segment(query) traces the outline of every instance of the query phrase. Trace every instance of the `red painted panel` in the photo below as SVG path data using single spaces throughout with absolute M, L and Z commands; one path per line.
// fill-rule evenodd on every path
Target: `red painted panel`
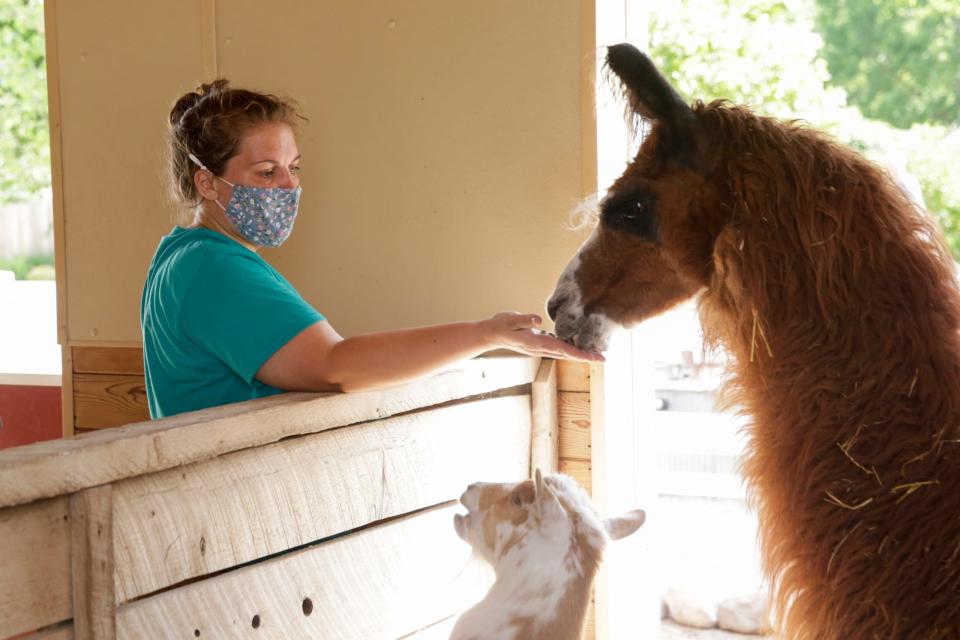
M 0 385 L 0 449 L 32 443 L 38 441 L 58 438 L 62 436 L 61 397 L 61 388 L 53 386 Z

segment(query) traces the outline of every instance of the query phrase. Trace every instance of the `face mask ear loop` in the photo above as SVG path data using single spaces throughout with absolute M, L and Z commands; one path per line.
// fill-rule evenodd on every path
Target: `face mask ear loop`
M 211 174 L 211 176 L 227 184 L 232 187 L 236 186 L 235 184 L 221 177 L 217 176 L 202 163 L 196 156 L 191 153 L 188 153 L 188 158 L 203 170 Z
M 210 170 L 192 153 L 188 153 L 188 158 L 199 167 L 203 170 L 209 173 L 215 178 L 220 180 L 233 187 L 236 185 L 216 175 Z M 224 211 L 226 211 L 226 207 L 220 203 L 218 199 L 214 199 L 214 202 Z

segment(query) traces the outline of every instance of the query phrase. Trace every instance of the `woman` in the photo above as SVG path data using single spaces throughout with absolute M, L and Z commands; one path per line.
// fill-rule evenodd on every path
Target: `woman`
M 486 320 L 445 324 L 342 338 L 320 312 L 307 303 L 281 275 L 256 254 L 259 246 L 279 246 L 290 235 L 300 198 L 299 153 L 293 131 L 298 115 L 292 104 L 277 97 L 229 87 L 226 80 L 218 80 L 180 98 L 170 113 L 173 182 L 178 199 L 196 209 L 191 225 L 175 228 L 161 241 L 149 269 L 141 301 L 141 313 L 147 393 L 152 418 L 290 391 L 351 391 L 394 385 L 429 375 L 447 365 L 500 347 L 531 355 L 590 360 L 602 360 L 600 355 L 583 352 L 538 330 L 540 318 L 533 314 L 501 313 Z

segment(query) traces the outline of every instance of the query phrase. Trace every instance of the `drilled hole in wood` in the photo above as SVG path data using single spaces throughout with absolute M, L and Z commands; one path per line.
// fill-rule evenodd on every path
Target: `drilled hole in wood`
M 195 629 L 194 633 L 195 637 L 199 637 L 201 634 L 199 629 Z
M 304 598 L 302 605 L 302 610 L 304 615 L 307 616 L 311 615 L 313 608 L 313 604 L 311 598 Z
M 255 614 L 252 619 L 252 627 L 255 629 L 259 628 L 260 624 L 260 618 L 259 614 Z

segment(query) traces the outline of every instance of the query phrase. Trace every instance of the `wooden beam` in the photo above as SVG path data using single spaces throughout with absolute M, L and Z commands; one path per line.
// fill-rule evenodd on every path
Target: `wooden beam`
M 68 501 L 64 496 L 53 499 L 12 508 L 0 510 L 0 639 L 68 620 L 72 616 L 69 518 Z
M 591 434 L 591 398 L 589 393 L 581 392 L 561 392 L 558 397 L 559 419 L 559 455 L 561 459 L 591 460 L 592 455 Z
M 590 385 L 591 365 L 588 363 L 563 360 L 558 362 L 558 390 L 562 392 L 565 391 L 590 392 Z
M 458 404 L 289 440 L 118 483 L 114 492 L 117 602 L 123 602 L 189 580 L 389 518 L 456 499 L 470 483 L 480 480 L 511 482 L 528 477 L 530 454 L 530 396 L 510 396 Z
M 455 535 L 451 520 L 459 507 L 444 506 L 395 520 L 320 544 L 133 602 L 118 608 L 117 624 L 119 638 L 221 638 L 251 637 L 364 639 L 371 638 L 399 638 L 458 613 L 483 596 L 490 583 L 471 560 L 471 549 Z
M 111 484 L 83 490 L 69 497 L 70 510 L 72 551 L 71 555 L 74 631 L 79 640 L 108 640 L 116 637 L 115 622 L 113 519 L 113 497 Z
M 62 131 L 60 80 L 59 42 L 57 18 L 58 0 L 46 0 L 44 4 L 45 56 L 47 83 L 48 120 L 50 143 L 51 179 L 57 315 L 57 340 L 61 350 L 62 378 L 62 432 L 64 437 L 73 435 L 71 362 L 69 344 L 67 309 L 66 229 L 64 209 Z
M 605 409 L 605 366 L 601 363 L 591 363 L 590 368 L 590 415 L 589 419 L 591 476 L 590 481 L 590 491 L 592 500 L 601 513 L 606 513 L 609 507 L 607 477 L 607 451 Z M 589 637 L 598 640 L 606 640 L 610 637 L 608 602 L 608 579 L 606 569 L 602 564 L 594 583 L 594 597 L 590 619 L 594 624 L 594 630 Z
M 532 385 L 533 430 L 531 448 L 531 473 L 538 468 L 547 473 L 556 471 L 558 467 L 559 449 L 557 385 L 557 361 L 545 358 L 541 363 L 537 376 Z
M 106 375 L 78 374 L 73 377 L 74 383 L 74 425 L 76 430 L 110 428 L 150 420 L 144 376 L 131 375 Z
M 137 346 L 117 347 L 95 346 L 72 346 L 73 373 L 129 375 L 144 375 L 143 354 L 142 348 Z
M 539 366 L 539 359 L 524 357 L 477 358 L 425 380 L 388 389 L 344 394 L 289 393 L 175 416 L 167 419 L 96 432 L 74 438 L 51 441 L 0 451 L 0 507 L 15 505 L 207 459 L 230 452 L 275 442 L 285 438 L 378 419 L 471 396 L 531 383 Z
M 559 462 L 559 471 L 570 476 L 575 480 L 590 494 L 592 487 L 592 466 L 589 460 L 577 460 L 561 458 Z
M 18 636 L 17 640 L 74 640 L 75 637 L 73 624 L 70 621 L 30 633 L 24 636 Z

